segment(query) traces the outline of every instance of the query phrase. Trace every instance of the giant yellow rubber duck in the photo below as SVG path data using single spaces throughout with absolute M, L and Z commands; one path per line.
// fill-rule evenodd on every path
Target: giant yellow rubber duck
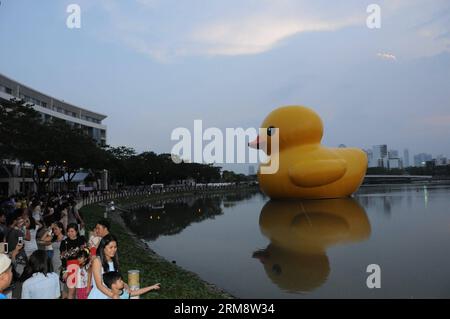
M 279 138 L 279 152 L 272 152 L 272 139 L 259 137 L 248 146 L 260 149 L 266 143 L 267 153 L 271 158 L 279 155 L 279 170 L 273 174 L 262 174 L 260 168 L 258 175 L 260 186 L 263 192 L 273 199 L 284 198 L 313 199 L 338 198 L 347 197 L 354 193 L 360 186 L 366 173 L 368 161 L 366 153 L 356 148 L 330 148 L 320 145 L 323 134 L 323 124 L 321 118 L 312 109 L 302 106 L 285 106 L 272 111 L 266 118 L 261 127 L 267 129 L 267 136 L 275 136 L 275 131 Z
M 265 249 L 254 252 L 253 257 L 260 260 L 268 277 L 283 290 L 293 293 L 309 292 L 321 286 L 326 282 L 330 272 L 330 263 L 326 252 L 332 246 L 358 242 L 368 239 L 371 233 L 371 225 L 364 209 L 354 198 L 340 198 L 342 199 L 312 200 L 291 200 L 287 201 L 271 200 L 262 208 L 259 220 L 260 229 L 263 235 L 271 241 Z

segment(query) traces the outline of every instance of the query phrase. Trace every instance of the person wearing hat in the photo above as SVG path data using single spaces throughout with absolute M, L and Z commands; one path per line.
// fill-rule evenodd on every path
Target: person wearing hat
M 0 253 L 0 299 L 7 299 L 6 295 L 2 294 L 10 285 L 13 277 L 11 260 L 6 254 Z

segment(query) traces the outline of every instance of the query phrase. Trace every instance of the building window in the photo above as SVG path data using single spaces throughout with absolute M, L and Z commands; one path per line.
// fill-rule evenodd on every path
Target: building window
M 12 89 L 8 87 L 0 85 L 0 92 L 3 92 L 8 94 L 12 94 Z

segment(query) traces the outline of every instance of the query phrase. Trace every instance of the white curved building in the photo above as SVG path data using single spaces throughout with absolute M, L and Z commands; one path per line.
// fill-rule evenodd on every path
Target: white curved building
M 101 123 L 108 116 L 82 108 L 45 94 L 0 74 L 0 103 L 3 101 L 9 101 L 14 98 L 18 99 L 22 99 L 31 104 L 34 109 L 39 112 L 44 120 L 54 118 L 58 118 L 64 120 L 69 124 L 81 128 L 101 145 L 105 145 L 107 137 L 107 127 Z
M 79 107 L 48 95 L 31 88 L 8 77 L 0 73 L 0 103 L 9 102 L 14 99 L 20 99 L 26 101 L 35 110 L 40 113 L 43 120 L 48 120 L 55 118 L 64 120 L 70 125 L 80 128 L 100 145 L 106 145 L 107 139 L 107 127 L 101 122 L 108 116 Z M 13 161 L 7 161 L 0 170 L 0 196 L 10 195 L 19 192 L 24 192 L 34 189 L 32 178 L 22 176 L 23 170 L 19 165 Z

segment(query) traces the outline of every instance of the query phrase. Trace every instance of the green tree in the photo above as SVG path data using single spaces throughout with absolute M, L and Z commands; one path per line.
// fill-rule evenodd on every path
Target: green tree
M 0 150 L 3 158 L 31 164 L 32 168 L 32 177 L 39 192 L 44 192 L 51 180 L 63 176 L 68 188 L 77 171 L 82 168 L 99 168 L 107 163 L 107 154 L 89 137 L 80 130 L 69 125 L 64 121 L 56 119 L 49 121 L 43 121 L 39 113 L 34 110 L 29 104 L 24 104 L 23 100 L 14 100 L 9 103 L 5 103 L 0 106 Z

